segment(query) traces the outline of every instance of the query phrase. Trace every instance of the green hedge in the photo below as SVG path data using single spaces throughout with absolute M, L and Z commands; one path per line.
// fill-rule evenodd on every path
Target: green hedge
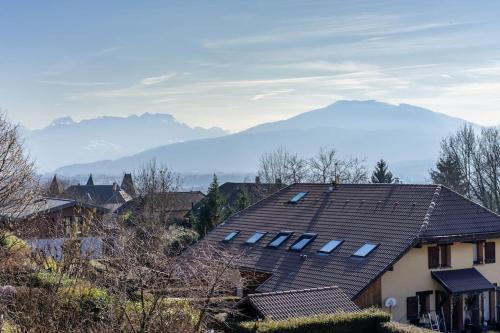
M 340 313 L 328 315 L 322 315 L 311 317 L 297 318 L 281 321 L 275 321 L 269 320 L 258 322 L 243 322 L 236 325 L 231 328 L 231 332 L 246 333 L 254 332 L 261 333 L 297 333 L 301 332 L 314 333 L 356 333 L 377 332 L 382 323 L 390 322 L 390 315 L 380 310 L 373 309 L 370 309 L 359 312 L 353 313 Z
M 380 333 L 432 333 L 433 331 L 427 329 L 423 329 L 412 325 L 408 325 L 395 322 L 388 322 L 381 325 Z

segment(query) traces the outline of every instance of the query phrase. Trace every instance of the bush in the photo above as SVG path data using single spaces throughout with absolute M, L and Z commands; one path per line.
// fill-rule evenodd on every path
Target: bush
M 315 333 L 354 333 L 377 332 L 381 324 L 389 321 L 391 316 L 387 313 L 376 309 L 370 309 L 353 313 L 341 312 L 334 314 L 300 318 L 293 318 L 288 320 L 278 321 L 268 320 L 260 322 L 244 322 L 236 325 L 231 330 L 240 333 L 254 332 L 271 333 L 298 333 L 302 332 Z
M 380 333 L 432 333 L 433 331 L 426 329 L 420 328 L 412 325 L 408 325 L 395 322 L 389 322 L 381 325 Z
M 27 243 L 23 240 L 17 237 L 12 234 L 5 232 L 1 231 L 3 232 L 0 232 L 0 247 L 5 249 L 7 250 L 16 251 L 25 249 L 29 249 Z

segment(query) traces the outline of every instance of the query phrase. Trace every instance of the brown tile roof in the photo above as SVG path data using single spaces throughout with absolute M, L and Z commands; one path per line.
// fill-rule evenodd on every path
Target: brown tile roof
M 165 206 L 164 205 L 164 209 L 174 212 L 188 212 L 192 209 L 194 205 L 198 204 L 205 196 L 202 192 L 198 191 L 191 191 L 189 192 L 172 192 L 155 194 L 154 201 L 157 202 L 161 200 Z M 129 201 L 121 206 L 117 211 L 118 214 L 122 213 L 126 211 L 140 211 L 144 205 L 145 201 L 144 197 L 139 196 Z
M 466 208 L 459 213 L 460 232 L 474 233 L 486 230 L 500 233 L 500 216 L 491 213 L 449 190 L 436 185 L 370 184 L 343 184 L 330 191 L 328 184 L 296 184 L 289 186 L 230 218 L 206 237 L 207 241 L 220 242 L 230 231 L 237 230 L 241 232 L 226 245 L 247 253 L 241 264 L 242 268 L 272 273 L 272 277 L 258 288 L 257 292 L 268 292 L 284 290 L 297 290 L 329 286 L 338 286 L 352 299 L 419 241 L 419 236 L 442 235 L 455 231 L 456 210 L 461 206 Z M 313 242 L 300 252 L 290 251 L 288 247 L 304 233 L 313 233 L 317 235 Z M 294 231 L 293 235 L 281 246 L 275 249 L 265 246 L 281 230 Z M 381 244 L 365 258 L 356 258 L 351 255 L 366 242 Z M 317 252 L 323 245 L 333 239 L 345 241 L 335 250 L 327 255 Z M 256 245 L 247 245 L 244 241 L 257 231 L 268 232 Z M 290 204 L 289 200 L 299 192 L 307 192 L 306 196 L 296 204 Z
M 337 287 L 324 287 L 309 289 L 253 294 L 248 295 L 249 303 L 256 309 L 260 316 L 267 319 L 280 320 L 296 317 L 303 317 L 324 314 L 329 314 L 341 311 L 352 312 L 359 311 L 359 308 Z

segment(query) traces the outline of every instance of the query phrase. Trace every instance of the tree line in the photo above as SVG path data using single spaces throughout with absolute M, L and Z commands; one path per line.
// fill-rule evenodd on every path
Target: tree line
M 337 180 L 344 183 L 368 183 L 370 179 L 372 183 L 391 183 L 393 179 L 392 173 L 388 170 L 387 164 L 382 158 L 377 164 L 370 178 L 365 163 L 365 159 L 349 156 L 339 156 L 335 149 L 322 147 L 312 158 L 303 158 L 296 153 L 292 153 L 283 147 L 277 148 L 277 150 L 263 154 L 259 160 L 258 173 L 259 177 L 266 183 L 280 183 L 286 185 L 296 183 L 310 182 L 315 183 L 330 183 Z
M 500 127 L 496 127 L 484 128 L 479 131 L 475 130 L 472 125 L 465 125 L 455 133 L 443 139 L 439 158 L 434 169 L 430 171 L 430 175 L 433 182 L 445 185 L 468 198 L 483 205 L 493 211 L 500 213 Z

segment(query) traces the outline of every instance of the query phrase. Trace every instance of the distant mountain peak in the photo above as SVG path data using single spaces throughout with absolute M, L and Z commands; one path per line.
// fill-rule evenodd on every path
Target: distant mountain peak
M 63 117 L 55 119 L 50 125 L 51 126 L 62 126 L 75 124 L 75 122 L 71 117 L 67 116 L 65 117 Z

